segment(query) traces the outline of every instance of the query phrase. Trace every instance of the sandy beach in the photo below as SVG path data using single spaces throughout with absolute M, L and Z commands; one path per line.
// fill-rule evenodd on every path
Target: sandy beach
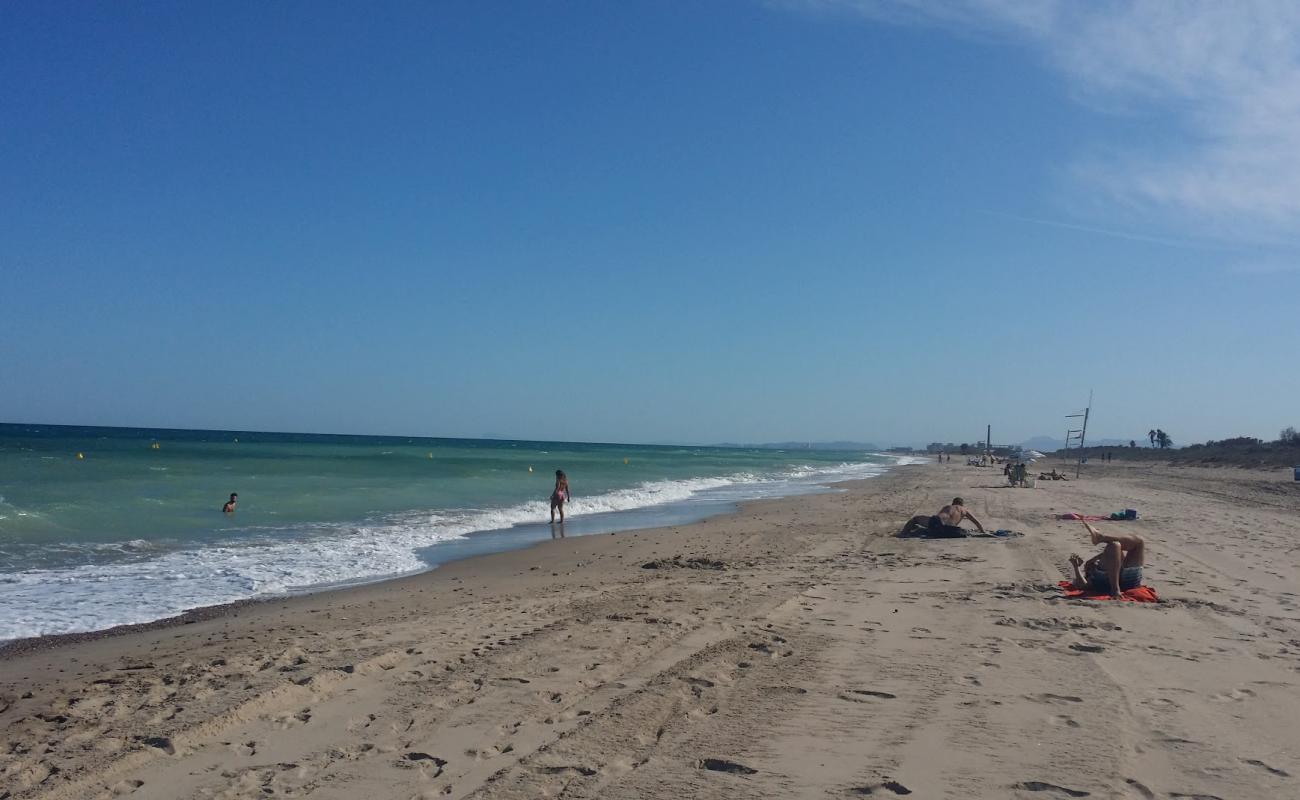
M 1300 796 L 1300 489 L 1288 472 L 1126 465 L 1091 468 L 1084 480 L 1005 489 L 1000 471 L 954 464 L 901 467 L 882 477 L 843 485 L 841 493 L 750 503 L 735 514 L 677 528 L 563 539 L 524 550 L 470 559 L 407 579 L 236 608 L 181 624 L 10 653 L 0 658 L 0 798 L 570 798 L 801 797 L 1042 798 L 1251 798 Z M 1064 600 L 1058 590 L 1070 552 L 1092 553 L 1080 524 L 1053 519 L 1060 512 L 1107 513 L 1136 507 L 1142 518 L 1122 524 L 1148 541 L 1147 581 L 1165 601 L 1158 605 Z M 900 540 L 891 535 L 913 513 L 931 513 L 958 493 L 986 526 L 1024 532 L 1012 539 Z

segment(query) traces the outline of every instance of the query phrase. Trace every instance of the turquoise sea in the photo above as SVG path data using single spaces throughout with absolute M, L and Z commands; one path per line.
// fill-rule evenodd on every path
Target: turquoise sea
M 896 459 L 872 453 L 209 431 L 160 430 L 0 424 L 0 640 L 94 629 L 164 618 L 192 608 L 254 597 L 298 592 L 421 571 L 455 558 L 518 547 L 559 534 L 548 523 L 548 500 L 556 468 L 566 470 L 574 492 L 563 533 L 570 536 L 690 521 L 728 510 L 741 500 L 823 491 L 824 482 L 874 476 Z M 219 510 L 231 491 L 240 494 L 237 512 L 228 516 Z

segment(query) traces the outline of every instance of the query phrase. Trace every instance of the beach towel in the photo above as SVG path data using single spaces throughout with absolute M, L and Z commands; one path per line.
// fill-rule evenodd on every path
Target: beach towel
M 1058 584 L 1063 591 L 1065 597 L 1071 599 L 1094 600 L 1114 600 L 1109 593 L 1096 591 L 1092 589 L 1078 589 L 1069 581 L 1062 581 Z M 1150 587 L 1143 585 L 1132 589 L 1123 591 L 1120 599 L 1124 601 L 1156 603 L 1160 602 L 1155 591 Z
M 1079 520 L 1091 522 L 1098 521 L 1131 521 L 1137 518 L 1136 512 L 1130 515 L 1125 512 L 1115 512 L 1108 516 L 1096 515 L 1083 515 L 1071 512 L 1071 513 L 1060 514 L 1056 515 L 1056 519 L 1061 520 Z

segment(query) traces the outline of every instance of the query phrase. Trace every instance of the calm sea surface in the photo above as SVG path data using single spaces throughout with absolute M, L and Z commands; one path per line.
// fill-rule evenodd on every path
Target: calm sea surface
M 877 475 L 895 459 L 863 452 L 748 449 L 13 425 L 0 424 L 0 640 L 154 620 L 204 605 L 370 580 L 423 570 L 455 558 L 518 547 L 551 536 L 547 501 L 556 468 L 567 471 L 573 490 L 566 536 L 685 522 L 727 510 L 740 500 L 823 491 L 821 483 Z M 231 491 L 240 494 L 237 513 L 225 516 L 219 510 Z

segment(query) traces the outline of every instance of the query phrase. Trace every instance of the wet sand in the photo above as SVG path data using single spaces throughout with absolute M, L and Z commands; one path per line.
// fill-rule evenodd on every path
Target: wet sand
M 669 529 L 576 538 L 460 562 L 411 578 L 304 597 L 219 609 L 176 623 L 0 656 L 0 798 L 400 798 L 961 797 L 1300 797 L 1300 580 L 1300 488 L 1287 472 L 1136 466 L 1093 467 L 1086 480 L 1004 489 L 999 471 L 951 464 L 901 468 L 884 477 L 842 485 L 842 493 L 746 504 L 738 514 Z M 1058 512 L 1106 513 L 1136 507 L 1143 518 L 1123 525 L 1148 539 L 1147 580 L 1166 602 L 1156 605 L 1068 602 L 1056 590 L 1070 552 L 1090 552 L 1082 526 L 1053 519 Z M 900 540 L 890 536 L 913 513 L 930 513 L 958 493 L 987 526 L 1025 532 L 1012 539 Z

